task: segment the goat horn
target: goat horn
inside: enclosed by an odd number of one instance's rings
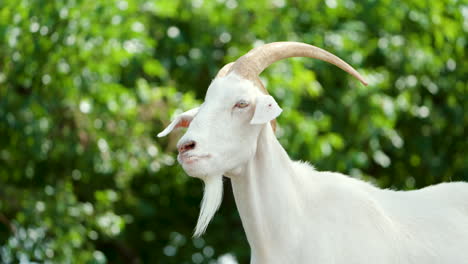
[[[282,59],[293,57],[306,57],[315,58],[333,64],[352,75],[365,85],[367,85],[367,83],[361,75],[351,66],[336,56],[320,48],[303,43],[295,42],[274,42],[253,49],[238,59],[234,65],[233,64],[228,73],[234,72],[247,79],[252,80],[262,72],[266,68],[273,63]]]
[[[229,63],[223,66],[218,72],[215,78],[222,77],[224,77],[229,71],[234,64],[236,62],[233,62]]]

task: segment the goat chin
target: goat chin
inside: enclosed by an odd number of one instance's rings
[[[222,175],[218,176],[208,176],[201,179],[204,181],[204,195],[201,204],[201,208],[194,234],[194,237],[198,237],[202,235],[205,231],[208,225],[215,213],[218,209],[221,203],[223,194],[223,179]]]

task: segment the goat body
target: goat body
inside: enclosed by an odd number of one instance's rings
[[[436,185],[419,190],[402,192],[380,189],[361,181],[338,173],[317,171],[305,163],[291,161],[282,147],[275,137],[271,128],[267,125],[259,135],[255,157],[241,169],[227,176],[231,178],[235,199],[252,252],[251,263],[319,263],[352,264],[374,263],[429,264],[468,263],[468,183],[448,183]]]
[[[276,138],[271,124],[280,114],[282,110],[271,95],[267,95],[258,75],[271,63],[284,58],[302,56],[320,59],[331,63],[348,72],[366,85],[364,78],[348,64],[334,55],[314,46],[292,42],[270,43],[254,49],[233,63],[227,64],[219,73],[208,89],[203,105],[179,115],[159,136],[165,136],[178,126],[189,128],[178,144],[179,153],[178,160],[188,175],[202,179],[205,183],[205,190],[198,222],[195,231],[195,236],[202,235],[222,200],[222,175],[231,178],[235,199],[252,252],[251,263],[280,264],[320,263],[345,264],[468,264],[468,183],[453,183],[441,184],[416,191],[401,192],[379,189],[369,184],[338,173],[316,171],[309,165],[291,160]]]

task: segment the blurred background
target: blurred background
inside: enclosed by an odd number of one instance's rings
[[[175,145],[183,130],[161,139],[155,137],[175,115],[198,105],[216,72],[226,63],[233,61],[252,48],[267,42],[290,40],[313,44],[340,56],[366,76],[371,85],[365,87],[336,67],[316,60],[298,58],[277,62],[262,74],[262,79],[284,110],[279,119],[278,138],[292,158],[310,161],[317,169],[339,171],[386,188],[409,190],[447,181],[468,181],[468,63],[468,3],[464,0],[411,0],[406,1],[304,0],[170,0],[3,0],[0,4],[0,263],[248,263],[250,253],[227,179],[223,204],[203,238],[192,239],[202,193],[202,181],[188,177],[177,164]]]

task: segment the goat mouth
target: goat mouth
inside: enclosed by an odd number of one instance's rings
[[[202,159],[207,159],[211,157],[211,155],[207,154],[201,155],[197,155],[188,153],[178,154],[178,159],[179,163],[184,164],[192,164]]]

